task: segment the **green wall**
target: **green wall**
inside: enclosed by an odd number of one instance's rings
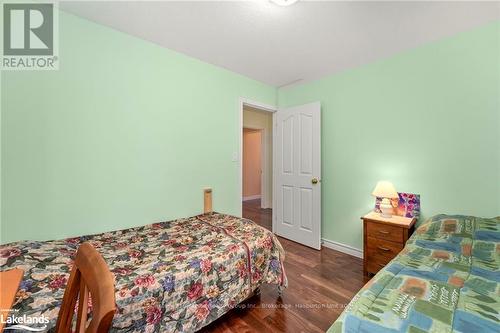
[[[1,80],[2,205],[0,242],[4,243],[21,239],[49,239],[115,229],[200,213],[202,209],[202,187],[214,187],[214,209],[236,214],[240,211],[237,163],[232,161],[232,153],[238,150],[238,106],[240,96],[269,104],[276,104],[276,89],[228,71],[179,54],[100,25],[60,12],[60,69],[56,71],[3,72]]]
[[[423,218],[438,213],[459,213],[486,216],[500,216],[500,21],[489,25],[405,52],[381,61],[337,74],[318,81],[279,90],[279,106],[283,107],[317,101],[322,103],[322,201],[322,225],[324,238],[358,248],[362,248],[362,228],[360,218],[372,208],[374,201],[370,194],[378,179],[393,181],[397,190],[421,194]]]
[[[60,13],[60,70],[44,72],[1,72],[1,243],[23,239],[49,239],[116,229],[196,214],[202,210],[202,186],[214,187],[214,207],[220,211],[236,214],[240,213],[238,168],[231,155],[238,150],[239,137],[237,108],[240,96],[264,103],[290,106],[318,100],[322,102],[323,202],[323,237],[361,249],[361,224],[359,217],[371,209],[374,200],[369,194],[379,179],[392,180],[398,190],[421,193],[424,217],[440,212],[472,214],[486,216],[500,215],[500,23],[496,23],[402,53],[393,57],[309,83],[280,90],[65,13]]]

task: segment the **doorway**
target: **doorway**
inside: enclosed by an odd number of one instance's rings
[[[262,153],[264,149],[265,142],[263,140],[262,129],[253,129],[244,127],[243,132],[243,202],[248,201],[259,201],[259,206],[261,206],[261,199],[263,187],[262,176],[263,169],[262,162]]]
[[[246,217],[265,227],[266,221],[271,220],[271,225],[266,227],[278,235],[315,249],[321,250],[321,106],[320,102],[313,102],[308,104],[277,109],[272,107],[241,99],[238,110],[240,118],[239,125],[240,136],[239,155],[241,216]],[[261,168],[262,172],[260,202],[251,200],[243,201],[243,140],[244,128],[251,130],[259,130],[261,134],[261,141],[268,142],[261,150]],[[268,119],[262,123],[257,123],[256,119]],[[269,123],[269,127],[261,124]]]
[[[250,219],[272,231],[273,162],[273,111],[268,107],[261,107],[255,104],[242,103],[241,116],[241,194],[242,216]]]

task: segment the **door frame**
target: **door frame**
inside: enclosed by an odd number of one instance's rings
[[[261,111],[270,112],[273,117],[273,130],[274,128],[274,114],[278,109],[275,105],[271,105],[259,102],[246,98],[240,97],[238,105],[238,132],[239,137],[238,160],[238,168],[239,178],[238,185],[240,216],[242,216],[243,210],[242,204],[243,200],[243,109],[245,105],[258,109]],[[261,207],[275,206],[273,202],[271,204],[266,191],[262,191],[261,196]],[[261,154],[264,158],[261,160],[261,164],[267,166],[268,161],[267,154],[267,148],[266,151],[261,150]],[[268,184],[268,176],[267,172],[262,172],[261,184]],[[273,180],[271,184],[273,199],[274,202],[274,164],[271,172],[273,176]],[[273,150],[272,157],[273,163],[275,158],[274,145],[274,130],[271,138]],[[264,134],[261,139],[264,140],[270,135],[263,129],[262,134]],[[274,222],[274,213],[273,215],[273,224]]]

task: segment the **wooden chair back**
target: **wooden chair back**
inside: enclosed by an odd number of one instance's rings
[[[90,243],[82,243],[77,251],[73,268],[70,275],[64,295],[57,322],[56,329],[56,333],[68,333],[73,331],[73,318],[75,311],[75,306],[78,299],[78,305],[76,327],[75,333],[101,333],[108,332],[112,322],[116,309],[115,300],[114,277],[110,271],[105,261],[96,249]],[[89,292],[91,296],[92,308],[91,320],[87,323],[88,304]]]

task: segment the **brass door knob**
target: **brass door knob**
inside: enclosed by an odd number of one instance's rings
[[[313,184],[317,184],[319,182],[318,178],[314,177],[313,179],[312,177],[311,183]]]

